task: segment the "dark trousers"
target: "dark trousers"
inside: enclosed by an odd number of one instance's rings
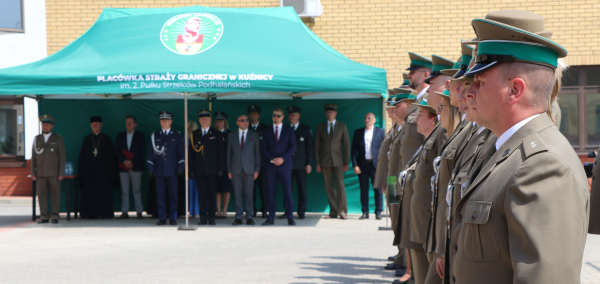
[[[307,175],[305,169],[292,169],[292,184],[296,181],[298,192],[298,207],[297,212],[299,216],[305,215],[307,203],[306,186],[306,179]]]
[[[252,199],[254,204],[254,212],[263,212],[263,213],[267,212],[267,208],[266,204],[268,203],[267,198],[268,184],[267,180],[266,167],[261,167],[261,169],[258,177],[255,181],[255,187],[253,193]],[[257,204],[256,199],[257,191],[261,202],[260,210],[257,209]]]
[[[369,178],[372,184],[374,183],[376,170],[375,167],[372,162],[365,162],[362,167],[360,167],[361,172],[358,176],[360,185],[361,194],[361,198],[362,212],[368,214],[369,212]],[[375,212],[377,214],[381,214],[382,210],[382,206],[383,200],[382,190],[374,188],[375,196],[375,203],[376,207]]]
[[[167,202],[165,197],[167,197],[169,201],[169,209],[168,216],[170,220],[177,220],[178,196],[178,178],[175,176],[160,177],[158,175],[155,179],[156,191],[157,195],[158,213],[160,220],[167,220]]]
[[[291,180],[291,169],[282,169],[279,167],[272,165],[268,165],[266,168],[266,174],[268,182],[267,210],[269,211],[268,219],[274,219],[275,217],[276,206],[275,204],[277,185],[277,180],[280,179],[282,186],[284,198],[285,216],[289,219],[293,219],[293,202]]]
[[[203,222],[207,220],[211,221],[215,221],[216,203],[216,192],[218,184],[218,179],[216,175],[209,176],[200,176],[196,177],[196,184],[198,197],[198,201],[201,221]]]

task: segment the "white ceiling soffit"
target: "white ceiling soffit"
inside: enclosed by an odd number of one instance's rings
[[[335,99],[354,99],[377,98],[381,98],[380,94],[357,93],[351,93],[331,92],[318,92],[314,93],[310,93],[302,94],[301,96],[303,100],[314,100]]]

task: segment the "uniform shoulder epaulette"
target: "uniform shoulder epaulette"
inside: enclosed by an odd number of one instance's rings
[[[523,151],[525,155],[525,158],[528,158],[533,155],[541,152],[545,152],[548,151],[547,147],[546,147],[538,133],[532,133],[524,138],[523,141]]]

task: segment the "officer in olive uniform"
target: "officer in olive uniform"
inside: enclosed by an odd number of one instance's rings
[[[198,196],[198,200],[200,215],[200,220],[199,225],[216,225],[215,221],[216,205],[216,193],[218,185],[218,178],[222,177],[226,171],[225,157],[226,153],[224,138],[221,132],[211,126],[211,112],[207,109],[202,109],[197,114],[199,118],[200,128],[192,132],[190,136],[190,142],[188,148],[188,164],[189,178],[195,178]]]
[[[167,111],[163,111],[159,113],[159,117],[162,129],[151,134],[151,147],[148,147],[147,160],[147,167],[150,178],[155,177],[159,221],[156,225],[165,225],[168,217],[171,225],[177,225],[178,193],[178,178],[184,175],[185,160],[184,137],[180,132],[171,129],[173,115]],[[168,197],[169,205],[169,213],[166,209],[166,201],[165,197]]]
[[[31,163],[31,176],[32,180],[36,181],[36,187],[38,195],[41,219],[37,223],[48,223],[50,219],[54,225],[58,223],[60,208],[60,188],[61,181],[65,175],[65,159],[66,153],[63,138],[59,135],[52,132],[55,119],[47,114],[40,117],[43,134],[35,136],[33,145]],[[52,211],[49,215],[48,202],[48,198],[50,194]]]
[[[252,199],[254,204],[254,215],[251,217],[256,217],[258,211],[256,207],[256,200],[257,190],[261,201],[261,206],[260,210],[262,214],[262,218],[267,218],[267,210],[266,206],[267,202],[267,191],[268,187],[265,168],[267,162],[265,158],[261,155],[261,169],[258,177],[255,182],[255,188]],[[261,110],[260,106],[253,104],[247,107],[248,116],[250,120],[250,124],[248,128],[249,129],[258,133],[259,134],[259,138],[262,142],[263,136],[263,130],[268,129],[268,125],[263,123],[259,121]]]
[[[296,106],[288,106],[287,109],[290,125],[294,130],[296,141],[296,150],[292,157],[293,162],[292,177],[292,185],[295,179],[296,181],[298,192],[298,201],[297,214],[300,219],[304,219],[307,205],[306,178],[311,171],[314,157],[312,132],[310,126],[299,122],[301,109]],[[283,219],[287,218],[283,213],[278,219]]]

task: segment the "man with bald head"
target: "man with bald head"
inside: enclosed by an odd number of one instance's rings
[[[355,130],[351,150],[351,156],[354,168],[354,173],[358,175],[361,193],[362,216],[358,219],[369,219],[369,178],[372,184],[374,183],[377,162],[380,146],[385,136],[385,130],[379,127],[375,127],[376,119],[374,113],[367,113],[364,118],[365,127]],[[382,192],[381,188],[374,188],[376,209],[375,210],[376,219],[381,219],[383,200]]]

